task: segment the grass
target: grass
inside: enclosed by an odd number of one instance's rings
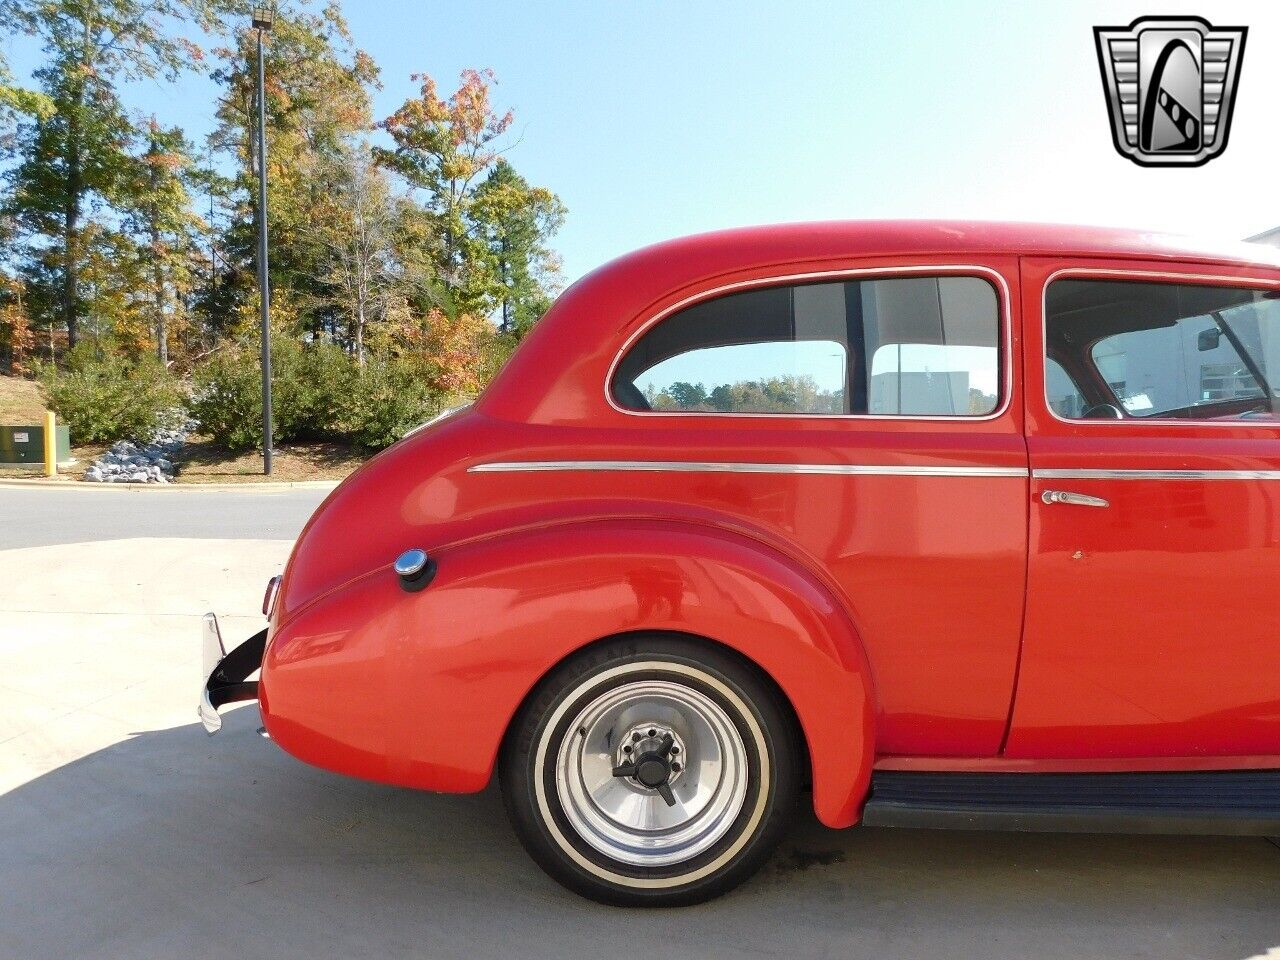
[[[273,457],[273,471],[270,478],[264,477],[261,451],[232,452],[218,446],[207,438],[197,436],[190,439],[174,459],[178,469],[177,482],[181,484],[202,483],[251,483],[265,480],[291,482],[318,480],[335,480],[345,478],[368,458],[368,454],[350,445],[332,442],[278,444]]]
[[[40,394],[39,387],[35,381],[13,376],[0,375],[0,425],[18,426],[29,425],[38,425],[42,423],[45,410],[45,406]]]

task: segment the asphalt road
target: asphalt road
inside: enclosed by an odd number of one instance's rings
[[[214,491],[177,487],[160,490],[137,490],[79,485],[75,488],[31,489],[0,485],[0,549],[134,537],[171,537],[293,540],[329,490],[321,488],[292,488],[262,492]]]
[[[261,584],[284,563],[293,535],[324,491],[182,493],[44,492],[0,490],[0,686],[0,960],[154,958],[557,958],[868,958],[901,960],[1280,959],[1280,847],[1259,838],[1102,837],[825,829],[803,808],[787,841],[764,873],[728,897],[699,907],[661,912],[609,909],[576,898],[543,876],[519,848],[493,789],[472,797],[432,795],[347,779],[305,766],[256,735],[258,712],[251,704],[228,712],[223,732],[209,739],[195,721],[199,613],[216,609],[232,643],[259,629]]]

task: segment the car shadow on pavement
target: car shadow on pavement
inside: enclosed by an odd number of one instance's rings
[[[250,707],[228,712],[223,733],[209,739],[197,724],[142,733],[36,778],[0,797],[0,958],[308,957],[652,957],[1101,958],[1158,956],[1231,960],[1265,955],[1280,943],[1280,849],[1261,839],[1060,836],[873,830],[829,831],[802,810],[788,839],[763,873],[738,891],[708,905],[660,912],[602,907],[569,894],[541,874],[518,846],[494,789],[475,796],[432,795],[351,780],[306,767],[256,735],[257,710]]]

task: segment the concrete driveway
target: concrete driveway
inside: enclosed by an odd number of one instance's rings
[[[460,797],[430,795],[354,781],[305,767],[256,735],[257,709],[251,705],[228,712],[223,733],[209,739],[195,720],[199,614],[217,609],[229,641],[259,630],[262,586],[286,559],[290,540],[246,537],[260,528],[238,492],[226,492],[224,515],[248,519],[221,526],[225,535],[97,540],[91,517],[82,523],[81,543],[45,541],[0,552],[0,958],[339,958],[638,957],[923,958],[1280,958],[1280,849],[1262,839],[1084,837],[823,829],[802,811],[791,838],[764,874],[733,895],[705,906],[659,913],[603,908],[563,892],[528,861],[507,825],[496,792]],[[136,511],[171,510],[184,493],[125,494]],[[39,499],[23,506],[56,510],[57,500]],[[8,504],[14,523],[37,522]],[[299,526],[307,510],[287,499]]]

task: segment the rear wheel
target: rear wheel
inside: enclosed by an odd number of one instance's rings
[[[548,678],[518,716],[500,762],[503,792],[513,824],[527,850],[550,875],[574,891],[603,902],[627,905],[678,905],[699,902],[721,894],[746,879],[768,858],[795,803],[798,786],[796,733],[788,711],[770,685],[734,655],[707,645],[661,636],[641,636],[602,644],[565,663]]]

